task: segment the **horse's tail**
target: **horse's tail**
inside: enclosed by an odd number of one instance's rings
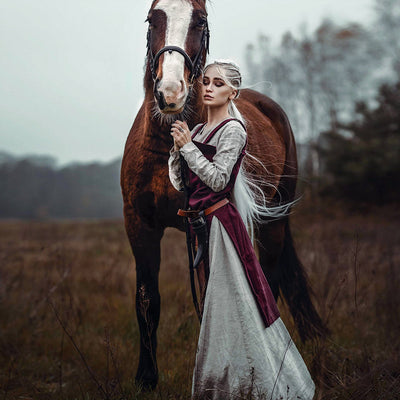
[[[294,246],[289,224],[288,218],[285,225],[284,247],[279,259],[280,280],[279,285],[282,293],[288,305],[299,333],[300,337],[303,342],[309,339],[325,336],[330,332],[321,319],[311,300],[311,296],[314,296],[313,292],[302,264],[298,257]]]

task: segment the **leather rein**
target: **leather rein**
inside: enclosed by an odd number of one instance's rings
[[[202,70],[203,52],[209,53],[209,38],[210,34],[207,20],[205,18],[200,47],[193,60],[190,57],[185,50],[177,46],[166,46],[161,49],[154,55],[151,48],[152,36],[152,31],[149,26],[147,34],[147,57],[154,85],[154,92],[156,92],[156,86],[158,81],[156,73],[161,55],[168,51],[170,55],[174,51],[180,53],[184,58],[186,66],[190,72],[189,77],[190,89],[194,82],[201,74]],[[189,263],[190,281],[193,301],[198,318],[201,323],[201,313],[197,297],[194,276],[194,263],[192,249],[191,236],[188,217],[184,217],[184,222],[186,234]],[[186,183],[186,178],[184,172],[185,169],[183,157],[180,157],[182,180],[184,182],[185,202],[184,208],[188,209],[189,189]]]

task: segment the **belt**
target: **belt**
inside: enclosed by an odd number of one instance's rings
[[[229,203],[229,201],[226,197],[225,199],[219,201],[208,208],[204,210],[204,215],[206,216],[212,213],[223,206]],[[184,217],[193,218],[198,217],[201,210],[185,210],[179,209],[177,213],[177,215]]]

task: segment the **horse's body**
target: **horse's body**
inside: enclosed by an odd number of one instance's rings
[[[175,190],[169,181],[167,160],[173,143],[170,133],[171,114],[186,120],[190,128],[206,119],[207,115],[200,98],[200,83],[187,67],[188,63],[184,54],[175,48],[163,49],[153,64],[154,55],[164,46],[179,46],[192,60],[199,57],[199,65],[204,66],[206,49],[204,38],[206,13],[204,0],[155,0],[148,15],[150,21],[147,65],[144,82],[146,92],[144,102],[135,120],[127,140],[121,170],[121,184],[124,201],[125,226],[136,262],[137,281],[136,309],[141,335],[140,359],[136,379],[147,386],[154,387],[158,378],[156,358],[156,334],[160,311],[160,297],[158,287],[158,276],[160,264],[160,243],[165,227],[173,227],[183,230],[183,220],[176,215],[177,209],[183,205],[183,195]],[[285,204],[294,200],[297,174],[297,164],[295,144],[290,125],[284,112],[273,100],[252,90],[243,90],[235,103],[247,122],[248,140],[248,151],[262,162],[265,167],[247,162],[247,167],[271,185],[264,186],[267,197]],[[309,298],[309,289],[304,272],[293,247],[287,217],[260,225],[258,232],[260,262],[276,299],[280,289],[288,303],[302,338],[310,338],[323,331],[323,326]],[[160,114],[160,110],[167,115],[166,119]]]

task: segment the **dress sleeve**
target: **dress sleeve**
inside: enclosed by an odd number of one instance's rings
[[[183,185],[181,177],[180,159],[180,155],[179,151],[175,151],[173,146],[170,152],[170,156],[168,160],[169,174],[169,178],[172,184],[176,190],[181,191],[183,190]]]
[[[186,144],[179,150],[184,157],[190,169],[208,186],[214,191],[218,192],[224,189],[229,182],[232,170],[246,142],[246,134],[242,126],[236,123],[229,123],[221,133],[216,149],[216,153],[211,163],[192,142]]]

